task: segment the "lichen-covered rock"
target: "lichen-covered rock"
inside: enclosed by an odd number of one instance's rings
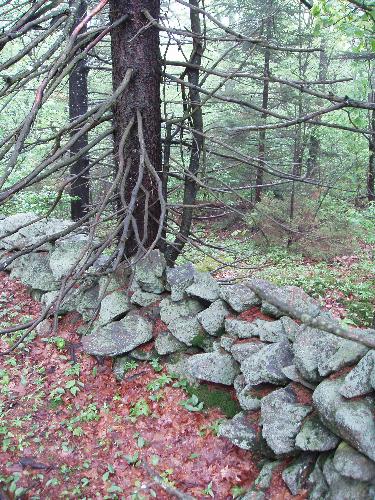
[[[225,335],[224,335],[220,337],[220,346],[225,350],[228,352],[232,352],[231,351],[233,344],[234,346],[235,340],[233,337]]]
[[[371,375],[375,367],[375,350],[372,350],[365,355],[361,360],[346,376],[343,384],[340,388],[340,393],[347,398],[351,398],[371,393],[374,390],[371,383]]]
[[[234,385],[238,401],[242,409],[248,411],[256,410],[260,408],[262,396],[257,388],[246,383],[246,382],[242,374],[235,378]]]
[[[375,478],[375,463],[343,441],[338,447],[333,458],[333,464],[336,470],[343,476],[362,481],[373,481]]]
[[[61,302],[58,309],[58,314],[61,315],[66,314],[72,311],[77,311],[77,304],[81,295],[79,290],[72,290],[68,294]],[[52,292],[47,292],[43,294],[40,300],[44,305],[49,306],[57,299],[59,295],[59,291],[50,291]]]
[[[99,319],[100,324],[104,325],[112,321],[120,320],[131,308],[130,300],[127,294],[123,292],[119,291],[115,291],[105,296],[102,300],[100,308]]]
[[[173,336],[170,332],[166,331],[165,332],[161,332],[158,336],[155,341],[155,349],[159,355],[165,355],[174,353],[186,349],[186,345]]]
[[[173,302],[168,296],[160,302],[160,317],[162,321],[168,325],[173,322],[182,317],[194,316],[200,312],[205,308],[201,303],[194,299],[185,299],[181,301],[177,302]]]
[[[241,412],[233,417],[232,419],[225,422],[220,426],[218,434],[220,436],[228,439],[235,445],[244,450],[251,450],[254,452],[259,452],[267,456],[272,457],[273,455],[262,435],[259,426],[256,421],[252,420],[251,415],[244,412]]]
[[[188,263],[184,265],[172,268],[168,268],[166,274],[168,284],[170,288],[172,301],[178,301],[182,300],[185,296],[185,292],[188,287],[194,283],[194,277],[197,272],[192,263]]]
[[[216,336],[224,332],[224,325],[225,317],[228,315],[229,311],[224,301],[219,299],[211,304],[208,308],[204,310],[197,315],[197,318],[206,332],[212,336]]]
[[[247,357],[241,364],[241,370],[248,384],[255,385],[262,383],[272,383],[280,385],[285,383],[289,380],[282,371],[282,368],[291,364],[293,360],[293,353],[288,341],[285,341],[263,346],[263,348]]]
[[[293,364],[294,365],[287,366],[282,368],[282,371],[286,377],[292,381],[299,383],[304,386],[311,389],[315,389],[316,385],[306,381],[301,375],[298,371],[295,365]]]
[[[373,413],[374,405],[374,398],[369,397],[353,401],[345,399],[340,393],[340,389],[343,383],[343,378],[339,378],[333,380],[327,379],[320,383],[313,393],[314,406],[318,410],[320,418],[326,426],[356,449],[375,462],[375,421]]]
[[[205,335],[203,328],[199,322],[196,317],[187,317],[181,317],[169,323],[169,327],[170,331],[174,337],[188,346],[191,346],[195,344],[198,345],[199,339],[203,339]]]
[[[186,293],[191,296],[210,302],[213,302],[219,299],[219,290],[220,290],[218,282],[208,273],[202,272],[197,272],[193,278],[193,283],[186,289]]]
[[[279,389],[264,397],[261,402],[261,416],[262,434],[270,447],[276,455],[283,455],[296,451],[295,439],[302,425],[303,420],[312,410],[311,406],[298,403],[298,399],[291,385],[285,388]]]
[[[225,319],[225,330],[228,335],[240,338],[241,339],[245,339],[254,337],[259,336],[259,332],[258,325],[257,321],[253,322],[249,322],[244,320],[232,318]]]
[[[288,338],[284,328],[284,326],[281,320],[276,321],[262,321],[259,327],[259,337],[261,341],[268,342],[279,342],[284,340],[288,340]]]
[[[254,488],[265,491],[270,487],[273,475],[276,469],[281,465],[281,461],[276,461],[268,462],[268,461],[264,464],[259,474],[254,482]]]
[[[142,307],[147,307],[153,304],[159,300],[160,300],[160,295],[149,292],[145,292],[140,289],[133,293],[129,301],[133,304],[138,305]]]
[[[166,268],[166,260],[159,250],[153,250],[135,264],[135,269],[134,278],[135,280],[143,291],[157,294],[161,294],[165,290],[163,274]]]
[[[289,317],[287,316],[282,316],[279,321],[283,324],[284,331],[289,341],[294,342],[301,328],[302,327]]]
[[[227,285],[220,288],[220,296],[223,300],[229,304],[232,309],[238,313],[244,312],[254,306],[260,305],[261,301],[246,285]]]
[[[84,321],[89,321],[96,315],[99,304],[99,286],[94,284],[93,285],[81,288],[79,295],[76,302],[76,310],[81,314]]]
[[[352,479],[341,475],[336,469],[333,464],[333,460],[329,456],[324,463],[323,468],[323,473],[329,486],[329,499],[336,500],[372,500],[375,493],[374,488],[369,483]]]
[[[297,309],[300,313],[308,315],[315,318],[321,314],[321,309],[318,302],[307,294],[301,288],[294,286],[288,286],[278,287],[264,280],[256,279],[250,281],[262,290],[270,295],[270,297],[280,301],[284,303],[288,306]],[[285,314],[272,304],[263,300],[262,303],[262,313],[278,318]]]
[[[309,491],[309,500],[327,500],[331,497],[328,496],[329,492],[329,486],[327,481],[323,472],[324,461],[328,458],[324,455],[320,455],[317,460],[314,468],[312,472],[308,478],[307,487]]]
[[[282,477],[284,481],[288,487],[292,495],[297,495],[300,490],[304,488],[308,477],[312,470],[316,460],[316,454],[312,453],[303,453],[293,461],[291,465],[284,469],[282,473]]]
[[[82,338],[82,345],[83,351],[89,354],[100,356],[117,356],[131,351],[140,345],[147,342],[152,339],[152,324],[140,316],[134,315],[130,315],[120,321],[111,323],[105,326],[95,329],[93,333]]]
[[[293,349],[295,356],[295,364],[298,370],[304,378],[311,382],[319,382],[324,377],[342,368],[352,364],[360,360],[367,352],[368,348],[363,345],[350,340],[346,340],[332,334],[323,331],[308,327],[303,327],[293,345]]]
[[[0,229],[0,248],[11,249],[23,249],[31,245],[34,245],[40,242],[46,237],[51,237],[58,234],[66,229],[74,223],[73,221],[53,219],[43,219],[37,222],[31,223],[39,219],[39,215],[32,213],[21,213],[9,216],[1,220]],[[38,251],[45,250],[49,250],[53,247],[51,243],[45,243],[38,247]]]
[[[247,358],[261,350],[264,346],[264,344],[260,342],[254,342],[248,341],[250,342],[246,342],[234,343],[231,348],[230,351],[235,360],[241,363]]]
[[[307,417],[305,421],[304,421],[300,430],[296,437],[296,442],[295,440],[296,447],[304,451],[312,451],[322,452],[329,451],[336,448],[340,440],[337,435],[331,432],[321,421],[317,415],[312,415]]]
[[[55,279],[59,280],[63,277],[76,270],[82,260],[82,263],[87,256],[88,249],[94,245],[90,240],[89,236],[85,234],[74,234],[58,239],[55,243],[54,249],[50,255],[50,266]]]
[[[10,277],[12,279],[19,279],[24,284],[32,288],[48,292],[57,290],[59,287],[59,283],[53,274],[50,265],[49,253],[40,252],[38,253],[29,253],[18,258],[13,262]]]
[[[238,375],[239,371],[238,365],[229,354],[225,354],[218,352],[214,352],[210,353],[204,353],[191,356],[185,361],[185,368],[189,375],[199,380],[227,385],[232,385],[236,376]]]

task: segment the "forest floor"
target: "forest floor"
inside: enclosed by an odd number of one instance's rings
[[[32,335],[11,355],[0,360],[0,498],[28,498],[53,499],[57,498],[106,499],[124,498],[128,499],[169,498],[174,497],[154,482],[151,476],[155,471],[166,487],[173,486],[197,498],[234,499],[252,484],[260,469],[250,452],[241,450],[227,441],[216,436],[217,425],[225,415],[217,408],[190,411],[182,405],[189,397],[182,388],[173,387],[161,366],[141,362],[120,384],[113,376],[110,359],[102,363],[80,351],[77,329],[81,324],[79,316],[70,313],[61,321],[57,335],[50,337]],[[40,311],[40,305],[31,298],[24,286],[1,272],[0,283],[1,321],[3,326],[35,318]],[[274,477],[269,494],[271,499],[291,497],[282,482],[280,473]],[[0,340],[0,349],[4,350],[20,334],[16,333],[9,341]]]

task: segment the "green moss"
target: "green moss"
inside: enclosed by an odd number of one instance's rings
[[[193,347],[195,347],[203,349],[204,346],[206,341],[206,336],[203,334],[198,334],[194,336],[191,343]]]
[[[186,390],[189,395],[196,395],[200,401],[203,401],[205,408],[219,408],[223,413],[226,417],[231,418],[241,411],[241,407],[237,401],[233,399],[229,391],[217,389],[214,389],[210,386],[205,384],[201,384],[197,386],[187,385]]]

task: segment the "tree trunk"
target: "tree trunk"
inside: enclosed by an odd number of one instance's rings
[[[131,81],[114,105],[114,142],[115,160],[118,168],[120,140],[128,124],[134,119],[135,123],[131,129],[124,146],[123,154],[129,168],[125,182],[119,193],[127,207],[136,191],[136,202],[131,214],[138,231],[138,240],[142,240],[142,245],[146,250],[158,235],[159,221],[161,211],[160,198],[158,194],[157,181],[148,168],[144,170],[141,189],[137,190],[137,183],[141,163],[142,151],[137,126],[137,112],[142,118],[144,142],[147,155],[155,171],[161,176],[162,164],[160,96],[161,64],[159,50],[159,30],[150,25],[143,12],[146,9],[154,19],[158,20],[160,15],[160,0],[110,0],[110,18],[112,23],[123,16],[128,15],[127,19],[111,31],[112,73],[114,90],[118,87],[123,80],[127,71],[132,70]],[[125,252],[127,257],[134,255],[139,249],[139,242],[136,237],[132,223],[126,237]],[[123,211],[120,216],[124,220],[127,214]]]
[[[370,122],[372,134],[369,140],[369,166],[367,180],[367,185],[368,201],[370,202],[375,201],[375,109],[371,113],[371,117]],[[375,103],[375,90],[370,95],[370,102]]]
[[[258,158],[259,168],[257,168],[255,198],[255,202],[261,201],[263,178],[264,180],[263,170],[265,161],[266,141],[266,130],[260,130],[259,135]],[[264,55],[264,68],[263,72],[264,78],[262,101],[262,109],[268,109],[269,95],[269,82],[268,78],[270,73],[270,49],[266,47]],[[267,19],[267,40],[271,40],[272,32],[273,18],[272,16]],[[262,121],[264,125],[267,120],[267,115],[265,112],[262,116]]]
[[[199,91],[191,87],[189,91],[189,106],[191,113],[192,139],[190,159],[188,170],[184,180],[184,207],[181,219],[179,231],[172,245],[169,246],[167,252],[167,260],[172,264],[181,252],[189,236],[193,218],[194,208],[191,207],[195,202],[198,191],[198,185],[192,176],[196,176],[199,171],[201,163],[201,156],[204,144],[204,139],[202,135],[203,129],[203,118],[201,106],[201,100]],[[194,38],[193,43],[193,51],[190,60],[191,63],[197,66],[201,65],[203,50],[201,38]],[[191,31],[199,35],[202,34],[199,12],[190,8]],[[189,68],[187,72],[189,83],[198,87],[200,73],[198,69]],[[189,0],[191,6],[199,7],[199,0]]]
[[[83,155],[71,166],[70,172],[73,179],[71,183],[70,194],[73,198],[71,201],[71,216],[72,220],[78,220],[88,213],[89,208],[90,198],[89,171],[89,159],[88,155]],[[88,109],[88,71],[85,60],[81,59],[69,76],[69,117],[71,121],[86,113]],[[81,136],[71,147],[70,153],[73,157],[76,154],[88,144],[88,133]],[[85,16],[87,9],[87,4],[86,0],[81,0],[78,7],[77,14],[77,23]],[[83,28],[81,34],[87,29]],[[74,130],[72,136],[78,131]]]

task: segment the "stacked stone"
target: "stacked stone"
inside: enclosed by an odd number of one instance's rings
[[[89,354],[114,357],[114,372],[119,380],[123,377],[125,363],[131,358],[146,360],[156,355],[165,356],[170,370],[195,382],[206,382],[234,386],[242,412],[221,426],[220,435],[239,447],[257,454],[263,466],[253,489],[243,498],[260,499],[265,497],[273,474],[283,468],[282,477],[293,495],[304,489],[308,490],[309,498],[356,499],[373,499],[375,494],[375,352],[362,344],[302,325],[282,313],[270,302],[263,301],[246,284],[221,286],[209,273],[198,272],[191,264],[168,269],[164,257],[155,249],[134,265],[133,280],[126,271],[100,280],[91,272],[87,288],[79,288],[61,304],[60,313],[77,309],[87,321],[97,312],[90,333],[82,338],[83,349]],[[87,235],[73,233],[18,259],[11,265],[11,277],[18,278],[40,296],[43,302],[50,303],[56,296],[62,279],[70,270],[88,242]],[[267,294],[314,318],[319,317],[333,321],[327,312],[322,311],[317,302],[297,287],[279,287],[263,281],[255,281]],[[5,250],[30,245],[41,233],[54,230],[31,225],[7,239],[7,235],[21,217],[16,220],[3,219],[0,224],[1,245]],[[56,220],[53,224],[56,232],[70,223]],[[375,338],[375,330],[365,330],[362,334]],[[150,345],[152,340],[152,349],[142,350],[144,344]],[[155,322],[160,322],[157,334],[154,327]]]

